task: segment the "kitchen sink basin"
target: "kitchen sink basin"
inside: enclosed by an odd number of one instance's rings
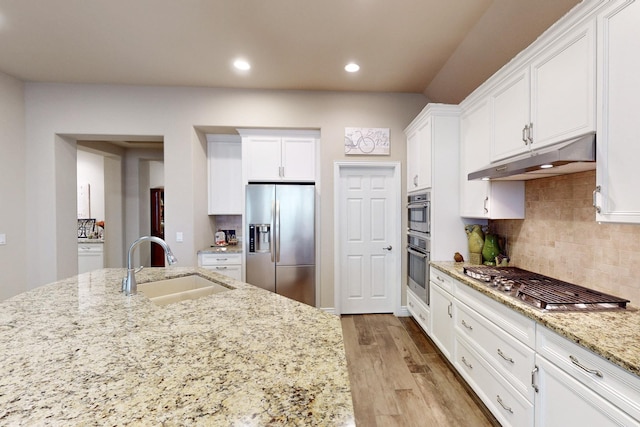
[[[154,303],[161,306],[181,301],[199,298],[205,296],[231,290],[232,289],[221,285],[198,275],[193,274],[185,276],[145,283],[138,284],[138,291],[147,297]]]

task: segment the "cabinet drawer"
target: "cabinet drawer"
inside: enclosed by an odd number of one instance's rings
[[[454,279],[441,271],[430,266],[430,281],[436,284],[442,288],[446,290],[451,294],[455,293],[454,292],[454,287],[455,279]]]
[[[213,253],[206,253],[200,255],[201,259],[201,266],[223,265],[230,264],[242,264],[242,254]]]
[[[466,304],[471,308],[494,324],[532,349],[535,348],[536,336],[535,337],[536,326],[536,322],[522,315],[500,303],[486,296],[466,285],[458,282],[456,290],[456,298]]]
[[[407,289],[407,308],[410,313],[425,332],[425,333],[430,334],[430,322],[429,307],[425,304],[409,289]]]
[[[502,426],[525,426],[530,427],[534,425],[534,405],[522,396],[509,384],[476,352],[457,336],[456,341],[456,357],[455,364],[456,368],[487,406]]]
[[[593,353],[544,327],[538,327],[536,339],[536,352],[566,372],[572,377],[623,410],[640,422],[640,378],[624,370]]]
[[[455,309],[456,333],[463,338],[487,360],[512,385],[532,403],[535,397],[535,392],[531,384],[531,374],[535,364],[535,351],[497,327],[491,322],[460,301],[456,301]]]

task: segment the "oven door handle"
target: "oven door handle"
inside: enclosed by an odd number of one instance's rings
[[[423,208],[429,207],[429,202],[421,202],[417,203],[411,203],[407,205],[407,207],[408,209]]]
[[[412,255],[414,255],[420,257],[424,259],[428,259],[429,257],[429,255],[425,253],[420,252],[412,249],[412,248],[408,246],[407,249],[408,253]]]

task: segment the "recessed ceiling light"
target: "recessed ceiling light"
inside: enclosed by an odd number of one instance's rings
[[[552,164],[544,164],[540,166],[541,169],[545,169],[554,167],[554,165]]]
[[[360,67],[358,64],[354,63],[350,63],[345,66],[345,70],[348,72],[353,73],[359,71]]]
[[[234,67],[239,70],[246,71],[250,69],[252,67],[251,66],[248,61],[247,61],[243,59],[238,59],[234,61]]]

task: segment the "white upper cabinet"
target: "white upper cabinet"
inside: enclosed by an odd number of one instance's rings
[[[407,137],[407,191],[410,192],[430,188],[432,184],[431,179],[431,141],[432,137],[431,130],[431,118],[424,116],[419,116],[404,130]]]
[[[491,117],[492,122],[491,161],[496,161],[554,144],[595,130],[595,25],[592,20],[571,29],[556,40],[548,44],[527,62],[503,77],[490,93]]]
[[[241,141],[239,135],[207,135],[208,194],[208,215],[221,215],[242,214],[242,196],[243,192],[242,171],[242,157]]]
[[[460,155],[460,216],[471,218],[504,219],[519,219],[524,218],[524,183],[516,181],[505,181],[495,182],[475,180],[469,182],[468,174],[482,168],[490,163],[490,149],[491,125],[490,120],[491,114],[489,97],[484,97],[474,102],[466,102],[462,105],[461,126]]]
[[[282,131],[268,130],[264,131],[250,130],[239,130],[242,136],[244,165],[246,169],[246,179],[250,182],[262,181],[266,182],[281,181],[315,182],[316,160],[316,148],[319,135],[318,131]]]
[[[637,188],[638,172],[636,162],[640,157],[640,127],[638,123],[640,108],[640,36],[640,5],[639,1],[618,0],[608,2],[607,7],[598,14],[598,129],[596,149],[596,193],[594,193],[594,204],[596,208],[596,220],[606,222],[640,223],[640,193]]]

